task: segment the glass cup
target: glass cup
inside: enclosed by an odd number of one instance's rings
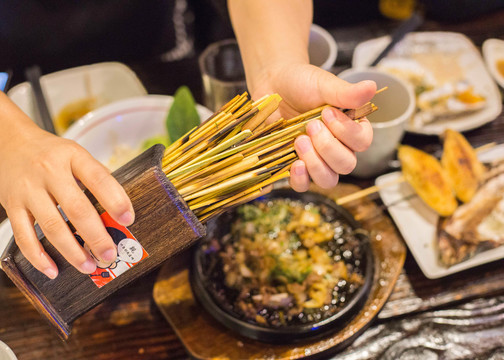
[[[203,82],[204,98],[203,102],[206,107],[215,112],[235,96],[243,93],[247,89],[244,68],[236,39],[227,39],[210,44],[202,53],[199,57],[199,65]]]
[[[412,117],[416,106],[416,101],[412,86],[408,83],[394,75],[383,72],[374,68],[365,69],[351,69],[341,72],[338,77],[351,83],[356,83],[363,80],[372,80],[376,82],[378,90],[386,86],[387,90],[378,94],[371,101],[378,106],[378,110],[367,117],[373,127],[373,139],[369,148],[365,152],[356,153],[357,164],[351,175],[360,178],[367,178],[379,175],[388,170],[405,132],[405,126]]]
[[[199,66],[203,83],[204,97],[203,102],[206,107],[215,112],[216,111],[234,97],[243,93],[247,88],[244,69],[238,45],[236,39],[226,39],[210,44],[202,53],[199,57]],[[312,23],[310,31],[308,51],[311,64],[322,68],[322,69],[330,71],[337,58],[337,45],[333,36],[325,29]]]

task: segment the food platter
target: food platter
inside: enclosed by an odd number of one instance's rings
[[[272,344],[246,338],[227,328],[214,319],[195,299],[189,281],[189,265],[191,261],[190,253],[181,254],[177,260],[167,262],[161,269],[153,291],[154,300],[162,313],[172,326],[191,356],[198,359],[221,358],[237,359],[242,358],[297,359],[309,356],[326,355],[342,349],[356,339],[371,323],[385,304],[402,269],[406,254],[404,245],[391,221],[374,202],[368,199],[361,199],[348,204],[345,208],[370,232],[370,240],[375,260],[374,278],[369,295],[363,307],[345,327],[316,339],[309,339],[294,343]],[[358,186],[347,184],[339,184],[336,188],[328,190],[313,187],[310,189],[334,199],[357,191]]]
[[[504,73],[498,69],[498,62],[504,63],[504,40],[498,39],[487,39],[482,46],[482,51],[485,62],[490,73],[498,84],[504,89]]]
[[[71,115],[67,112],[86,113],[85,109],[96,108],[118,100],[147,94],[146,89],[133,71],[127,66],[118,62],[105,62],[71,68],[43,75],[40,80],[50,112],[55,120],[55,124],[58,125],[60,116],[64,112]],[[11,88],[7,94],[30,118],[36,120],[38,116],[32,94],[31,85],[27,82],[23,82]],[[88,100],[92,103],[87,104]]]
[[[421,61],[422,67],[431,73],[433,79],[442,84],[457,78],[469,85],[475,94],[480,94],[485,100],[484,106],[478,110],[461,112],[438,117],[433,121],[418,126],[412,121],[407,125],[406,130],[415,133],[429,135],[440,135],[448,127],[460,132],[476,128],[494,120],[500,113],[502,108],[501,97],[497,87],[487,69],[479,51],[467,37],[459,33],[443,32],[418,32],[409,34],[377,65],[384,67],[383,62],[392,61]],[[381,37],[358,44],[354,52],[352,63],[353,68],[366,68],[380,51],[385,48],[390,41],[390,37]]]
[[[499,247],[479,253],[468,259],[450,267],[443,266],[439,262],[439,253],[437,247],[437,229],[439,216],[420,199],[409,184],[405,182],[398,182],[394,185],[382,186],[387,183],[393,182],[402,176],[401,172],[394,172],[379,176],[374,183],[381,188],[379,192],[381,198],[388,210],[420,268],[426,277],[432,279],[440,278],[490,262],[504,258],[504,246]],[[502,156],[504,152],[504,145],[500,145],[479,156],[481,161],[487,162]]]

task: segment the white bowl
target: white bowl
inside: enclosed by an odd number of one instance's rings
[[[389,168],[390,161],[394,158],[396,150],[404,135],[406,126],[414,114],[416,101],[413,88],[409,83],[394,75],[375,68],[352,68],[342,72],[337,76],[353,84],[363,80],[371,80],[375,81],[379,89],[387,86],[388,90],[375,96],[372,101],[377,105],[379,110],[368,117],[373,129],[373,139],[369,148],[365,151],[356,153],[357,164],[351,175],[363,178],[367,178],[381,174]]]
[[[135,97],[117,101],[90,112],[72,125],[62,137],[74,140],[90,152],[92,156],[108,167],[111,158],[116,152],[118,147],[125,147],[134,150],[138,149],[144,141],[154,136],[167,135],[165,120],[169,109],[173,101],[173,97],[165,95],[147,95],[140,97]],[[210,110],[198,104],[197,109],[201,122],[213,114]]]
[[[323,69],[329,71],[335,63],[337,56],[337,45],[334,38],[327,30],[316,24],[312,24],[310,29],[309,46],[308,52],[309,52],[310,63]]]
[[[146,90],[134,72],[124,64],[116,62],[104,62],[67,69],[41,76],[40,81],[51,115],[55,118],[66,105],[91,96],[95,98],[97,107],[125,98],[139,96],[147,94]],[[38,116],[32,94],[31,85],[26,81],[10,89],[7,94],[31,119],[38,121]]]

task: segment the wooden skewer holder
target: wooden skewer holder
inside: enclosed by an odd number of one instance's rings
[[[89,275],[81,273],[71,266],[45,238],[38,228],[38,234],[47,252],[55,261],[59,269],[59,276],[52,281],[37,270],[25,259],[12,238],[1,258],[1,264],[4,271],[44,317],[55,327],[62,338],[67,339],[70,334],[73,321],[119,289],[150,271],[175,254],[188,247],[199,238],[205,235],[206,230],[162,171],[161,162],[165,146],[155,145],[113,173],[113,175],[125,189],[132,202],[137,219],[128,229],[149,255],[131,268],[100,288],[93,281]],[[92,195],[85,192],[101,215],[104,211]]]

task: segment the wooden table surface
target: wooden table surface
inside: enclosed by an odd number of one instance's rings
[[[20,360],[58,359],[95,359],[108,360],[125,358],[130,359],[184,359],[188,356],[177,336],[157,308],[151,295],[157,272],[155,271],[119,291],[75,322],[72,337],[66,342],[62,342],[55,333],[4,274],[0,271],[0,339],[11,347]],[[390,308],[382,310],[382,315],[357,344],[335,358],[356,359],[373,359],[382,357],[383,351],[359,352],[359,346],[370,350],[369,342],[376,340],[376,333],[386,329],[404,334],[411,330],[409,318],[427,327],[441,319],[457,318],[458,311],[480,309],[472,314],[477,324],[480,316],[482,322],[489,313],[496,314],[492,319],[492,331],[504,329],[504,320],[501,313],[504,299],[498,295],[504,287],[504,273],[499,269],[504,268],[502,261],[433,282],[423,277],[412,257],[408,254],[405,270],[398,284],[405,293],[398,297],[414,299],[409,304],[416,304],[412,311],[423,311],[443,304],[435,301],[437,295],[431,291],[447,292],[451,286],[463,284],[467,278],[477,279],[479,274],[490,274],[491,280],[488,297],[461,304],[450,304],[442,313],[430,312],[389,320]],[[151,94],[172,94],[182,84],[188,85],[194,93],[197,101],[202,102],[201,87],[196,57],[184,61],[172,63],[162,63],[155,60],[130,65]],[[504,11],[499,11],[467,22],[449,24],[427,21],[420,30],[439,31],[443,30],[461,32],[469,36],[478,47],[489,37],[504,38]],[[349,28],[330,30],[340,44],[346,44],[346,50],[360,41],[384,34],[394,26],[387,22]],[[504,143],[504,112],[492,122],[480,128],[464,133],[472,144],[477,146],[493,141]],[[440,149],[438,137],[407,134],[402,142],[434,152]],[[364,187],[371,184],[373,180],[359,181],[350,177],[343,177],[342,181],[352,182]],[[490,354],[504,355],[498,344],[482,357],[466,357],[471,358],[489,358]],[[478,342],[480,338],[476,336],[466,342]],[[438,334],[444,329],[435,328]],[[475,326],[471,331],[479,331]]]

